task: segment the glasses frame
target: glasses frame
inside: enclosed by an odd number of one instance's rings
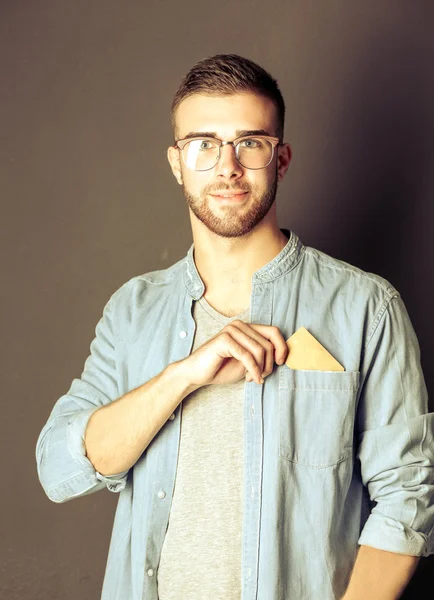
[[[243,168],[251,170],[259,170],[268,167],[271,163],[274,157],[274,150],[276,146],[281,146],[283,145],[277,137],[262,135],[252,135],[248,136],[241,136],[231,141],[224,141],[218,138],[206,136],[198,136],[190,138],[186,138],[175,140],[174,148],[180,150],[183,161],[186,167],[193,171],[204,172],[215,168],[219,162],[221,157],[221,147],[225,145],[232,145],[235,151],[236,160]],[[214,165],[207,169],[193,169],[189,167],[184,157],[183,151],[187,143],[198,139],[203,140],[209,140],[218,144],[218,156]],[[272,146],[272,153],[269,161],[264,167],[253,168],[247,167],[240,162],[238,155],[238,144],[245,139],[264,139],[270,142]]]

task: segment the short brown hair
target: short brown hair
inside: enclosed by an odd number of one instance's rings
[[[277,111],[277,134],[281,142],[283,141],[285,110],[284,101],[276,80],[266,71],[255,62],[235,54],[220,54],[202,60],[190,69],[181,82],[171,104],[171,120],[174,137],[176,140],[176,111],[180,103],[186,98],[195,94],[200,94],[212,96],[222,96],[245,92],[252,92],[267,97],[275,104]]]

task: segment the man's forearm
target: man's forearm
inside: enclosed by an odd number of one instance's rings
[[[413,574],[419,561],[419,557],[388,552],[367,546],[361,546],[358,553],[348,588],[341,600],[399,600]]]
[[[155,436],[185,396],[193,391],[178,368],[179,363],[173,363],[158,375],[153,378],[146,383],[93,413],[87,425],[85,436],[86,455],[97,471],[103,475],[111,475],[125,471],[132,467]]]

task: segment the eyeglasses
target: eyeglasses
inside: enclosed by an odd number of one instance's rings
[[[204,137],[202,138],[187,138],[175,141],[175,148],[180,149],[184,163],[189,168],[196,171],[204,171],[209,170],[215,167],[219,161],[220,157],[220,150],[223,145],[231,145],[234,147],[237,160],[244,167],[250,169],[261,169],[267,167],[272,161],[275,147],[280,144],[278,138],[260,135],[258,136],[248,136],[237,138],[232,141],[223,141],[217,138]]]

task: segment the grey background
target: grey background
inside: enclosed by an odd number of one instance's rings
[[[280,1],[270,2],[129,1],[3,0],[0,4],[0,73],[1,313],[3,319],[1,441],[2,467],[0,596],[9,600],[99,598],[117,496],[106,491],[61,505],[50,503],[37,480],[34,453],[37,437],[54,403],[80,374],[103,307],[114,290],[134,275],[171,265],[185,254],[192,241],[186,203],[164,156],[171,139],[169,104],[182,75],[198,60],[216,53],[236,52],[257,61],[278,79],[287,105],[286,138],[293,146],[293,161],[278,194],[279,226],[293,229],[305,243],[387,278],[401,291],[419,338],[428,388],[433,392],[434,216],[434,75],[433,3],[429,1]],[[420,598],[423,583],[434,589],[431,559],[424,559],[404,598]]]

